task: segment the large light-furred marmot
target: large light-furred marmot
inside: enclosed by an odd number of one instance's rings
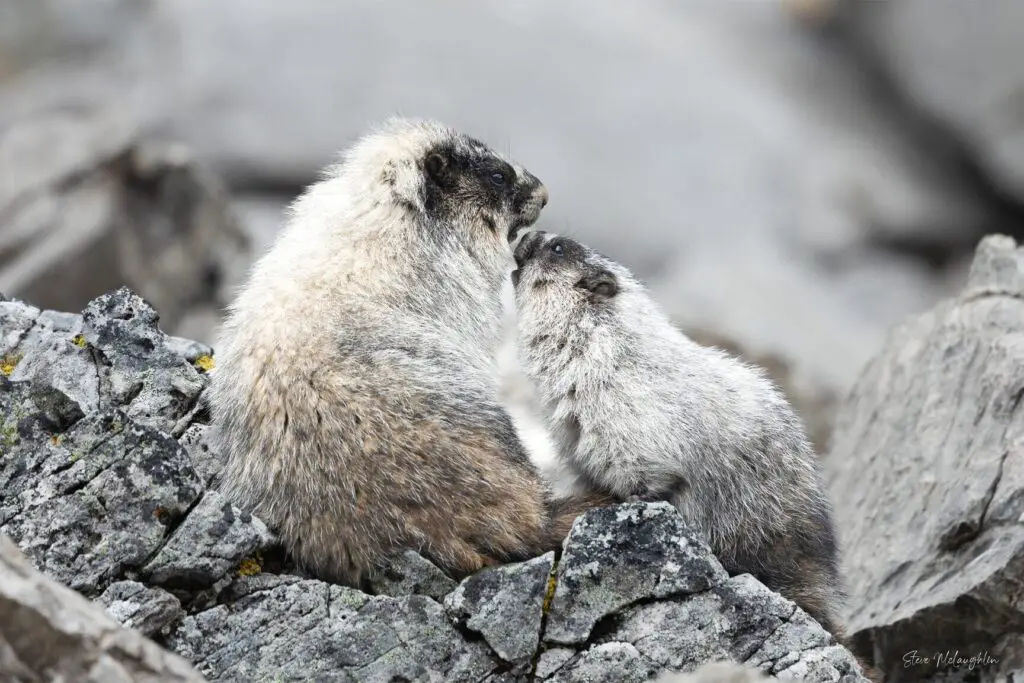
[[[543,480],[531,465],[498,396],[495,356],[499,344],[501,313],[500,290],[513,266],[510,242],[520,228],[534,223],[548,198],[539,179],[472,138],[436,123],[395,119],[357,141],[332,168],[293,203],[289,221],[268,253],[254,267],[229,311],[216,345],[218,366],[211,383],[211,404],[216,429],[227,459],[223,487],[233,501],[267,521],[299,564],[322,578],[354,585],[364,582],[381,562],[402,548],[416,549],[452,575],[461,576],[490,564],[531,557],[558,546],[585,501],[549,502]]]
[[[514,275],[520,350],[524,370],[533,380],[560,457],[569,464],[576,488],[603,490],[620,498],[667,499],[703,531],[723,565],[732,573],[750,572],[768,586],[793,600],[839,639],[843,637],[836,613],[842,597],[831,508],[802,424],[781,393],[761,371],[714,348],[700,346],[676,329],[627,269],[571,239],[542,232],[525,234],[514,252],[518,268]]]

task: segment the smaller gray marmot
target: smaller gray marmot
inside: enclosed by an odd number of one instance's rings
[[[675,328],[628,269],[569,238],[537,231],[524,235],[514,253],[518,269],[513,273],[521,364],[536,386],[538,398],[560,457],[570,465],[575,486],[608,492],[620,499],[668,500],[704,532],[724,567],[732,573],[750,573],[800,606],[840,640],[843,636],[836,613],[842,598],[831,507],[803,426],[781,393],[761,371],[717,349],[698,345]]]

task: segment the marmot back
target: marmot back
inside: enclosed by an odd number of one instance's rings
[[[514,254],[519,268],[513,275],[517,301],[520,352],[525,370],[535,383],[561,457],[570,465],[574,475],[594,489],[623,498],[667,499],[702,529],[723,565],[732,573],[749,572],[794,601],[839,638],[842,630],[835,614],[842,598],[831,508],[802,424],[782,394],[761,371],[713,348],[699,346],[676,329],[625,267],[570,239],[535,231],[523,237]]]
[[[320,577],[357,586],[387,557],[406,547],[419,551],[456,577],[490,564],[534,556],[558,545],[578,509],[550,510],[545,485],[533,469],[499,400],[495,366],[501,310],[500,287],[512,267],[510,241],[521,227],[534,223],[548,198],[539,179],[472,138],[436,123],[395,120],[359,141],[293,204],[289,221],[268,253],[257,262],[229,311],[216,345],[218,365],[210,386],[213,418],[227,461],[223,487],[230,499],[270,524],[299,563]]]

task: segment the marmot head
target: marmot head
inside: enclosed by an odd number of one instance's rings
[[[548,192],[540,180],[525,169],[500,155],[479,140],[436,122],[396,118],[389,120],[378,130],[362,138],[345,153],[342,163],[332,169],[333,174],[364,185],[364,191],[377,201],[394,203],[419,219],[419,229],[438,232],[428,237],[447,242],[471,243],[478,248],[481,240],[499,242],[506,254],[519,229],[533,224],[548,201]]]
[[[566,342],[579,335],[587,335],[601,325],[632,317],[635,307],[647,308],[643,287],[625,267],[571,238],[535,230],[523,236],[514,253],[517,269],[512,274],[520,329],[534,335]]]

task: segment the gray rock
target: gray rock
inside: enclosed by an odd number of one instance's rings
[[[102,608],[37,571],[11,540],[0,534],[0,680],[16,683],[35,683],[45,681],[74,681],[84,683],[201,683],[203,679],[185,660],[160,648],[136,632],[119,626]]]
[[[1024,119],[1020,116],[1021,94],[1024,83],[1024,45],[1020,39],[1020,27],[1024,22],[1024,6],[1014,0],[994,0],[985,3],[985,12],[977,12],[972,4],[953,0],[895,0],[881,3],[841,0],[839,19],[874,66],[882,68],[909,104],[946,128],[967,150],[1002,191],[1024,201]]]
[[[544,604],[548,590],[549,580],[554,563],[554,551],[529,561],[495,568],[485,569],[466,579],[444,601],[445,610],[455,622],[474,632],[480,633],[493,651],[504,661],[516,666],[516,670],[524,670],[536,653],[542,625]]]
[[[779,676],[791,670],[807,672],[806,681],[864,680],[851,653],[836,645],[834,638],[790,601],[770,591],[748,574],[730,578],[706,592],[687,597],[626,608],[605,624],[606,634],[595,639],[600,643],[623,646],[618,652],[638,666],[650,667],[655,671],[688,671],[706,662],[723,659],[742,662]],[[562,668],[563,675],[576,671],[577,666],[590,666],[588,656],[582,656]]]
[[[728,575],[696,532],[685,525],[677,510],[668,503],[646,504],[637,503],[593,510],[578,518],[566,541],[565,550],[557,569],[557,582],[548,617],[545,641],[554,644],[576,644],[585,642],[597,622],[633,602],[704,591],[726,579]]]
[[[200,423],[194,423],[187,428],[178,441],[185,447],[191,459],[194,468],[207,488],[214,488],[223,470],[225,463],[224,459],[212,441],[212,426]]]
[[[393,559],[376,575],[370,579],[370,588],[373,593],[395,597],[418,594],[427,596],[439,602],[443,601],[444,597],[456,588],[457,583],[428,560],[412,550],[408,550]]]
[[[9,180],[0,187],[0,244],[0,287],[13,296],[25,298],[41,307],[76,311],[92,298],[121,285],[130,285],[159,307],[169,327],[174,327],[195,303],[227,304],[228,289],[238,282],[248,262],[248,239],[231,211],[227,195],[219,180],[197,165],[182,148],[143,139],[130,106],[73,107],[67,102],[22,116],[9,116],[0,96],[0,169]]]
[[[123,287],[98,297],[89,303],[83,312],[86,342],[101,354],[97,369],[101,383],[101,400],[123,406],[128,414],[144,424],[169,431],[194,407],[207,381],[202,373],[186,361],[166,342],[167,336],[157,327],[160,317],[147,301]]]
[[[166,635],[185,615],[180,602],[175,596],[161,589],[150,587],[134,581],[120,581],[112,584],[96,599],[97,603],[104,606],[108,614],[123,626],[134,629],[148,637],[160,634]]]
[[[171,648],[193,663],[212,680],[227,681],[279,680],[284,681],[330,680],[343,681],[431,680],[478,681],[501,665],[482,642],[465,642],[446,617],[441,606],[427,597],[416,595],[401,598],[371,597],[355,590],[316,581],[303,581],[244,596],[228,608],[222,605],[189,617],[167,643]]]
[[[207,345],[193,340],[174,336],[167,336],[164,343],[173,351],[181,356],[190,363],[195,363],[205,357],[213,358],[213,349]]]
[[[194,408],[206,383],[204,373],[183,358],[158,327],[159,317],[147,302],[126,288],[121,288],[91,301],[81,316],[70,316],[49,311],[34,313],[36,309],[11,302],[0,304],[0,334],[13,342],[4,357],[17,361],[6,374],[13,381],[29,381],[35,386],[48,386],[64,393],[85,411],[92,412],[116,406],[140,423],[169,431]],[[21,305],[22,313],[15,312]]]
[[[168,588],[197,590],[212,586],[251,554],[270,543],[271,537],[265,525],[257,518],[236,508],[216,491],[207,491],[181,524],[173,533],[154,558],[140,572],[147,582]]]
[[[20,302],[5,300],[0,302],[0,342],[0,353],[6,355],[14,352],[24,337],[33,327],[40,313],[39,309]],[[10,372],[4,371],[4,374],[9,376]]]
[[[541,652],[535,671],[536,678],[545,679],[549,678],[559,670],[564,665],[575,658],[577,653],[574,649],[570,648],[556,647],[549,647]]]
[[[850,597],[848,627],[857,648],[885,674],[905,680],[922,680],[951,671],[948,663],[936,663],[934,653],[949,651],[971,656],[986,652],[998,661],[985,668],[982,681],[1020,666],[1008,653],[1024,651],[1020,628],[1024,615],[1018,596],[1024,561],[1024,468],[1015,453],[1024,436],[1021,402],[1024,381],[1024,250],[1007,237],[991,236],[980,243],[965,292],[896,328],[879,354],[870,362],[842,409],[826,464],[844,552]],[[915,652],[926,661],[905,662],[904,655]]]
[[[212,680],[481,681],[524,683],[531,681],[645,680],[664,671],[686,671],[714,658],[734,659],[784,677],[796,671],[812,680],[860,680],[848,653],[792,603],[747,576],[729,578],[704,543],[669,504],[634,504],[591,510],[576,521],[555,571],[554,554],[484,570],[456,584],[416,552],[405,552],[373,581],[374,595],[302,576],[260,521],[234,508],[212,487],[221,466],[221,456],[211,447],[202,402],[206,372],[181,340],[168,340],[148,303],[124,289],[92,301],[81,316],[42,311],[16,302],[0,302],[0,338],[12,349],[0,367],[0,532],[11,535],[41,571],[93,597],[121,622],[135,626],[191,661]],[[26,658],[0,641],[0,666],[19,667]],[[83,363],[92,375],[76,376],[74,363]]]
[[[576,683],[577,681],[591,683],[639,683],[650,679],[657,671],[655,667],[646,661],[638,650],[632,644],[619,642],[608,642],[595,645],[576,657],[573,661],[557,671],[548,680],[552,683]]]
[[[83,418],[64,433],[46,431],[50,424],[41,411],[29,412],[17,423],[16,438],[0,464],[0,479],[8,483],[0,492],[0,532],[11,536],[41,571],[84,594],[96,594],[130,570],[140,567],[161,547],[169,526],[182,517],[200,495],[201,485],[182,446],[165,434],[139,424],[117,409]],[[6,417],[28,409],[29,403],[7,402],[16,394],[5,389],[14,384],[0,379],[0,402]],[[25,430],[26,420],[45,425]]]

